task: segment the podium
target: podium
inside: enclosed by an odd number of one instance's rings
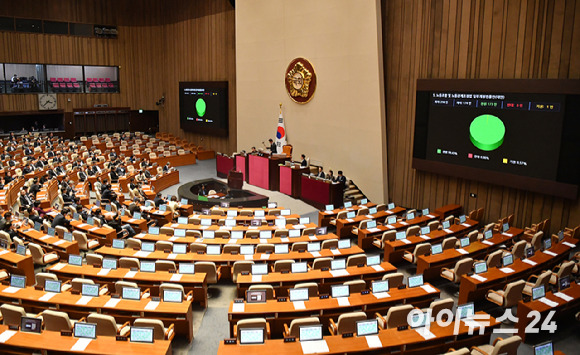
[[[291,159],[287,157],[268,156],[250,155],[245,158],[249,159],[247,175],[248,177],[248,182],[252,185],[277,192],[279,188],[279,171],[278,164],[282,164],[286,161]]]
[[[300,198],[304,201],[321,210],[328,204],[332,204],[336,206],[343,206],[343,199],[344,183],[333,183],[327,180],[320,179],[316,177],[303,175],[301,177],[301,189]]]
[[[232,189],[237,189],[239,190],[243,188],[243,181],[244,183],[243,177],[243,173],[239,171],[231,170],[228,175],[228,187]]]
[[[300,198],[301,184],[301,175],[309,172],[309,167],[302,167],[298,164],[294,164],[290,166],[286,165],[280,165],[279,170],[280,179],[279,184],[279,191],[287,195],[289,195],[295,198]]]

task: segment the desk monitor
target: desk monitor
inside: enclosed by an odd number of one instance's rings
[[[399,240],[406,239],[406,232],[404,231],[397,231],[395,237],[396,235],[396,240]]]
[[[220,203],[220,207],[223,208],[228,208],[230,207],[230,203],[228,202],[223,201],[221,202]]]
[[[211,230],[204,230],[202,234],[202,238],[207,239],[214,239],[215,237],[215,231]]]
[[[229,217],[237,217],[238,213],[238,211],[236,210],[229,210],[226,212],[226,216]]]
[[[144,260],[140,261],[140,271],[143,272],[149,272],[154,273],[156,270],[155,262],[153,261],[147,261]]]
[[[470,245],[470,239],[467,237],[463,238],[461,238],[460,241],[460,245],[462,248],[466,247]]]
[[[241,245],[240,248],[240,254],[243,255],[253,255],[254,253],[254,245]]]
[[[236,220],[232,219],[226,219],[224,222],[224,226],[227,227],[235,227],[236,225]]]
[[[65,232],[63,238],[65,240],[71,242],[73,241],[73,237],[72,233],[68,232]]]
[[[159,227],[151,226],[148,229],[148,234],[157,235],[159,235]]]
[[[10,278],[10,286],[12,287],[21,288],[25,288],[26,286],[26,278],[25,276],[12,274]]]
[[[536,300],[545,297],[546,294],[544,285],[540,285],[540,286],[532,288],[532,300]]]
[[[96,337],[96,323],[75,322],[73,331],[74,337],[81,338],[86,338],[95,339]]]
[[[141,298],[141,293],[140,288],[127,287],[123,287],[122,290],[122,299],[135,300],[140,300]]]
[[[18,244],[16,247],[16,252],[17,254],[22,256],[26,256],[26,247],[27,246]]]
[[[442,228],[444,229],[448,229],[450,226],[450,221],[446,220],[442,222]]]
[[[34,228],[36,231],[40,231],[42,227],[42,224],[38,222],[35,221],[34,224]]]
[[[146,200],[145,203],[145,207],[150,207],[154,206],[154,202],[150,200]]]
[[[203,218],[202,220],[201,218],[200,225],[203,226],[211,226],[212,224],[212,220],[209,218]]]
[[[187,252],[187,246],[186,244],[176,243],[174,245],[173,243],[173,248],[172,252],[175,254],[186,254]]]
[[[142,218],[142,214],[139,212],[134,212],[133,217],[135,219],[140,220]]]
[[[263,210],[255,210],[254,212],[254,216],[257,217],[265,217],[265,211]]]
[[[377,335],[379,330],[378,325],[378,320],[376,319],[370,319],[372,320],[367,320],[357,321],[356,324],[356,330],[357,336]]]
[[[307,325],[303,326],[299,326],[299,341],[301,342],[312,341],[322,340],[323,338],[322,325]]]
[[[327,228],[329,227],[323,226],[325,227],[320,227],[316,228],[315,233],[317,235],[326,235],[327,233]]]
[[[492,229],[489,229],[484,232],[484,236],[485,240],[488,240],[492,238],[493,237],[493,233]]]
[[[487,272],[487,264],[484,260],[483,262],[479,262],[474,264],[474,272],[475,274],[479,274]]]
[[[264,328],[243,328],[238,330],[239,334],[239,342],[241,345],[252,344],[263,344],[265,340]]]
[[[423,275],[421,274],[419,275],[408,277],[408,287],[411,288],[422,286],[424,284],[423,279]]]
[[[124,249],[125,247],[125,241],[121,239],[113,239],[112,244],[112,248],[117,249]]]
[[[132,342],[147,343],[153,343],[154,341],[154,328],[148,327],[139,327],[131,326],[130,333],[130,341]]]
[[[82,286],[81,292],[82,296],[97,297],[99,296],[99,286],[96,284],[89,284],[84,283]]]
[[[141,244],[141,250],[147,252],[154,252],[155,250],[155,243],[153,242],[147,242],[143,241]]]
[[[319,252],[321,249],[321,242],[311,242],[307,244],[307,251],[310,252]]]
[[[558,231],[557,235],[558,237],[558,241],[562,241],[564,238],[564,233],[561,229],[560,231]]]
[[[249,303],[264,303],[267,301],[266,290],[247,290],[246,293],[246,302]]]
[[[289,245],[287,244],[275,244],[275,248],[274,253],[277,254],[288,254],[289,252]]]
[[[297,238],[301,236],[301,232],[300,229],[290,229],[289,228],[288,233],[289,238]]]
[[[41,333],[42,323],[42,319],[40,318],[28,317],[23,316],[25,317],[21,317],[21,324],[20,329],[22,332]]]
[[[50,236],[54,236],[55,234],[55,228],[49,227],[47,233]]]
[[[289,296],[289,298],[291,302],[300,301],[307,301],[309,298],[309,289],[307,288],[292,288],[288,290]]]
[[[74,214],[73,212],[73,219],[78,221],[79,219],[80,221],[80,216],[79,214],[75,212]]]
[[[60,293],[61,291],[61,281],[50,280],[46,279],[48,280],[45,280],[44,289],[45,292]]]
[[[379,265],[380,263],[380,255],[376,254],[378,255],[371,255],[366,257],[366,265],[368,266]]]
[[[252,264],[251,267],[251,274],[254,275],[267,275],[268,273],[268,264],[266,263],[262,263],[264,264]]]
[[[207,245],[206,250],[207,255],[220,255],[221,253],[221,246],[219,245]]]
[[[105,269],[110,269],[114,270],[117,269],[117,259],[113,258],[105,257],[104,259],[103,257],[102,268]]]
[[[87,219],[87,224],[92,225],[94,225],[94,218],[91,216],[90,215]]]
[[[465,223],[466,221],[466,216],[464,215],[460,215],[459,218],[459,223]]]
[[[424,226],[420,228],[420,233],[421,235],[425,235],[430,233],[430,227],[428,226]]]
[[[395,208],[395,204],[394,203],[390,203],[387,205],[387,209],[390,210],[391,210]]]
[[[259,238],[262,239],[271,239],[272,237],[272,231],[270,230],[261,230],[259,233]]]
[[[250,223],[251,226],[258,227],[262,225],[262,223],[260,219],[252,219]]]
[[[127,211],[123,208],[122,207],[119,211],[119,215],[122,216],[124,216],[126,212]]]
[[[351,208],[352,206],[352,202],[350,201],[344,203],[344,208]]]
[[[82,257],[79,255],[69,254],[68,260],[68,264],[78,266],[82,266]]]
[[[377,224],[378,223],[374,220],[370,221],[368,221],[366,225],[367,230],[368,229],[372,228],[376,228]]]
[[[544,250],[547,250],[551,248],[552,244],[552,242],[550,238],[548,238],[543,241]]]
[[[183,293],[181,290],[169,289],[164,289],[163,292],[163,302],[183,303]]]
[[[421,212],[423,216],[428,215],[430,212],[428,208],[426,208],[421,211]]]
[[[502,232],[507,232],[509,229],[510,228],[508,223],[503,223],[502,228]]]
[[[474,304],[475,303],[472,302],[468,303],[457,306],[456,311],[457,316],[458,314],[459,319],[472,318],[475,312],[474,309]]]
[[[526,258],[530,258],[534,255],[535,251],[533,246],[532,246],[525,248],[525,252]]]
[[[310,223],[310,218],[308,217],[301,217],[299,220],[299,224],[305,225]]]
[[[111,212],[112,208],[110,204],[106,204],[105,206],[105,210],[108,212]]]
[[[271,209],[276,208],[277,208],[278,204],[277,206],[277,202],[269,202],[267,206],[267,208]]]
[[[406,219],[407,221],[411,220],[415,218],[415,213],[413,212],[409,213],[406,214]]]
[[[348,285],[332,285],[331,288],[331,295],[333,298],[348,297],[350,296],[350,292],[349,287]]]
[[[180,204],[183,205],[187,205],[188,203],[188,199],[184,198],[183,197],[180,201]]]
[[[534,355],[553,355],[553,345],[551,341],[549,341],[534,346]]]
[[[332,211],[334,210],[334,206],[333,204],[329,204],[325,206],[325,211]]]
[[[159,206],[159,211],[162,212],[166,212],[167,210],[167,205],[165,204]]]
[[[441,254],[443,252],[442,245],[443,244],[435,244],[431,246],[431,254],[434,255]]]
[[[188,221],[188,217],[178,217],[177,222],[179,224],[188,224],[189,220]]]
[[[231,239],[243,239],[244,237],[244,232],[239,230],[235,230],[237,231],[231,231],[230,234]]]
[[[179,263],[179,274],[194,274],[195,272],[195,268],[194,263]]]
[[[0,239],[0,248],[7,250],[9,249],[7,241],[2,239],[1,241]]]
[[[290,209],[283,209],[280,211],[280,215],[283,216],[287,216],[291,214],[291,213]]]
[[[184,229],[175,229],[174,232],[174,236],[177,237],[186,237],[186,230]]]
[[[294,273],[305,273],[308,271],[306,262],[296,262],[291,264],[291,272]]]
[[[366,205],[368,203],[368,199],[366,198],[364,198],[360,200],[359,203],[361,205]]]
[[[389,290],[389,284],[388,280],[376,280],[371,282],[371,290],[373,294],[384,292],[388,292]]]
[[[410,327],[414,329],[419,328],[425,327],[426,326],[428,322],[429,316],[428,312],[422,312],[420,313],[414,312],[411,318]]]
[[[351,247],[351,241],[348,239],[339,239],[338,242],[338,249],[347,249]]]
[[[347,212],[346,217],[348,219],[352,219],[356,217],[356,212],[352,211],[348,211],[350,212]]]
[[[396,224],[397,222],[397,217],[395,216],[390,216],[387,219],[387,223],[385,224],[393,225],[391,224]]]
[[[372,215],[376,214],[378,212],[376,207],[372,207],[370,208],[369,209],[369,214]]]
[[[331,270],[339,270],[346,269],[346,259],[342,258],[341,259],[337,259],[331,260]]]
[[[279,228],[285,228],[287,223],[286,222],[286,218],[282,217],[279,217],[274,220],[274,225]]]
[[[559,279],[559,291],[562,291],[570,287],[570,276],[566,276]]]
[[[513,254],[508,254],[502,257],[502,263],[503,267],[506,267],[512,264],[513,264]]]

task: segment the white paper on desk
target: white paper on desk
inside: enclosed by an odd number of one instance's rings
[[[75,344],[71,347],[71,351],[83,352],[93,339],[87,338],[79,338]]]
[[[371,266],[375,271],[379,272],[384,271],[384,268],[380,265],[373,265]]]
[[[341,253],[340,249],[331,249],[331,253],[334,255],[341,255]]]
[[[421,327],[423,328],[419,328],[415,329],[416,332],[426,340],[429,340],[435,338],[436,336],[425,327]]]
[[[461,254],[466,255],[464,254],[468,254],[470,253],[463,249],[456,249],[458,253],[459,252]]]
[[[116,307],[116,306],[120,301],[122,299],[116,298],[111,298],[110,300],[105,303],[104,307],[109,308],[111,308]]]
[[[301,347],[304,355],[305,354],[327,353],[328,353],[329,349],[326,340],[322,339],[324,340],[310,341],[300,342]]]
[[[233,303],[232,308],[232,312],[235,313],[243,313],[245,310],[245,304],[243,303]]]
[[[351,223],[355,222],[354,221],[354,219],[349,218],[345,220],[348,222]]]
[[[19,288],[10,286],[8,287],[7,287],[3,290],[1,291],[4,293],[15,293],[21,289],[22,288]]]
[[[135,277],[135,276],[137,273],[137,271],[128,271],[125,275],[124,277],[127,278],[131,278]]]
[[[16,334],[16,331],[10,330],[6,330],[0,334],[0,343],[4,343],[8,340],[15,334]]]
[[[375,227],[374,228],[370,228],[366,230],[370,233],[375,233],[380,232],[380,229]]]
[[[261,254],[260,259],[263,260],[268,260],[270,258],[270,254]]]
[[[544,253],[549,255],[552,256],[557,256],[557,254],[553,252],[546,250],[542,252],[544,252]]]
[[[409,224],[407,222],[403,221],[401,221],[400,224],[404,225],[402,226],[406,226]]]
[[[177,254],[174,253],[170,253],[167,257],[167,259],[172,260],[177,258]]]
[[[58,263],[56,264],[49,269],[51,270],[60,270],[68,264],[62,263]]]
[[[262,275],[252,275],[252,282],[261,282],[262,280]]]
[[[485,241],[481,241],[483,242],[481,243],[492,246],[495,245],[491,242],[487,240],[483,240]]]
[[[97,273],[97,275],[102,276],[104,276],[108,274],[110,270],[111,269],[103,268]]]
[[[332,214],[335,212],[331,211],[324,211],[323,214]]]
[[[45,240],[51,238],[51,236],[47,235],[44,236],[39,238],[41,240]]]
[[[388,229],[395,229],[395,227],[389,224],[385,225]]]
[[[382,348],[383,346],[378,335],[367,335],[369,336],[365,336],[367,343],[368,347],[371,348]]]
[[[1,252],[0,250],[0,255],[2,255],[10,252],[7,250],[2,250]]]
[[[513,234],[507,233],[503,232],[505,233],[501,233],[506,236],[511,237],[513,236]]]
[[[524,259],[523,262],[528,264],[532,266],[533,266],[537,265],[537,262],[535,262],[529,259]]]
[[[471,225],[467,223],[462,223],[461,225],[465,227],[470,227]]]
[[[381,292],[377,293],[373,293],[373,295],[376,297],[374,298],[380,299],[387,298],[391,297],[389,293],[387,292]]]
[[[309,240],[318,240],[317,236],[311,236],[313,235],[309,236]]]
[[[203,242],[203,238],[198,238],[194,241],[197,243],[202,243]]]
[[[149,256],[151,252],[143,251],[139,251],[135,252],[133,256],[138,258],[139,257],[144,257],[142,258]]]
[[[244,255],[244,260],[252,260],[254,259],[254,255],[253,254],[249,255],[248,254]]]
[[[92,227],[94,228],[90,228],[89,231],[93,232],[99,229],[101,227]]]
[[[406,239],[401,239],[400,241],[406,244],[411,244],[411,240],[410,242],[409,240],[405,238]]]
[[[569,296],[568,295],[561,292],[556,292],[558,293],[554,293],[554,297],[555,296],[562,299],[567,302],[573,300],[573,297]]]
[[[237,239],[229,239],[227,243],[228,244],[237,244]]]
[[[80,299],[74,304],[81,305],[87,305],[93,298],[94,297],[88,296],[81,296]]]
[[[204,230],[208,228],[210,226],[200,226],[199,229]]]
[[[82,223],[78,225],[79,228],[83,228],[89,224]]]
[[[498,269],[502,272],[507,274],[515,272],[514,270],[508,267],[506,267]]]
[[[318,252],[311,252],[311,255],[314,257],[319,257],[322,255]]]
[[[423,285],[419,286],[425,291],[428,293],[433,293],[438,291],[430,285],[428,284]]]
[[[133,218],[132,218],[127,221],[130,223],[135,223],[137,220]]]
[[[435,218],[435,216],[430,214],[427,214],[426,217],[433,218]]]
[[[140,233],[136,235],[135,238],[136,238],[140,239],[144,237],[144,234]]]
[[[350,275],[348,271],[345,269],[342,269],[338,270],[330,270],[331,275],[334,277],[346,276]]]
[[[551,307],[555,307],[558,306],[558,303],[550,300],[544,297],[543,297],[539,299],[539,301]]]
[[[304,301],[293,301],[293,305],[296,311],[297,310],[302,310],[306,309]]]
[[[481,282],[484,282],[488,279],[486,278],[476,274],[470,276],[472,277],[472,278],[477,280]]]
[[[375,216],[368,214],[370,215],[366,215],[366,218],[369,219],[373,219],[374,217]]]
[[[174,241],[178,239],[178,237],[173,236],[168,239],[168,240],[173,242]]]
[[[181,274],[172,274],[171,279],[170,277],[170,281],[172,281],[176,282],[180,281],[183,275]]]
[[[285,238],[281,238],[281,242],[284,243],[288,243],[290,241],[289,238],[283,237]]]
[[[571,248],[575,248],[576,246],[576,245],[565,241],[561,243]]]
[[[449,234],[453,233],[453,231],[449,229],[444,229],[442,230]]]
[[[249,226],[248,229],[253,230],[255,230],[259,228],[256,226]]]
[[[53,243],[53,245],[60,245],[66,242],[66,240],[58,240],[58,241]]]
[[[41,301],[46,302],[50,300],[50,299],[56,295],[58,293],[48,292],[46,293],[37,300]]]
[[[158,307],[159,303],[159,302],[154,301],[150,301],[144,308],[144,310],[154,310]]]
[[[340,297],[336,299],[338,303],[339,306],[350,306],[349,298],[347,297]]]
[[[262,244],[264,244],[268,242],[267,239],[259,239],[259,243]]]
[[[294,229],[305,229],[306,227],[305,225],[301,224],[296,224],[298,225],[294,225],[293,228]]]
[[[230,231],[232,230],[232,227],[226,226],[222,226],[218,228],[221,230],[225,230]]]
[[[425,240],[430,240],[431,238],[429,236],[425,235],[420,235],[419,237]]]
[[[178,223],[173,223],[175,224],[171,224],[172,229],[173,228],[175,228],[179,227],[180,224]]]

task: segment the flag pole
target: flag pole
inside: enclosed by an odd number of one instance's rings
[[[282,112],[282,103],[279,104],[280,108],[280,115]]]

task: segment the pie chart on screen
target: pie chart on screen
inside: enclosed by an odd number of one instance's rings
[[[469,130],[470,132],[470,139],[474,146],[483,151],[492,151],[498,148],[503,144],[505,135],[505,126],[502,120],[494,115],[486,114],[477,117],[471,122]]]

